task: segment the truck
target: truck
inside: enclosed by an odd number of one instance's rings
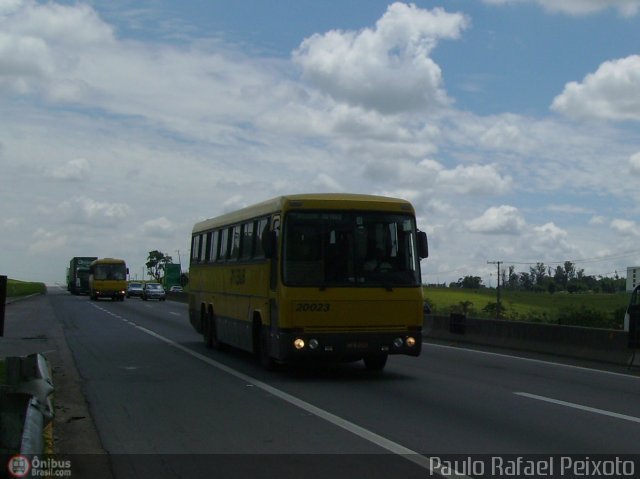
[[[97,259],[97,257],[73,257],[70,261],[67,271],[67,288],[70,293],[75,295],[88,294],[89,292],[89,270],[91,263]]]

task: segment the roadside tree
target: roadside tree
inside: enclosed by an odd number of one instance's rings
[[[148,274],[154,278],[157,282],[161,282],[162,278],[163,278],[165,273],[166,265],[173,262],[171,256],[165,254],[159,251],[155,250],[149,252],[149,255],[145,264]]]

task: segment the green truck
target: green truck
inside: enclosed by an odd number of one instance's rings
[[[89,268],[92,262],[98,258],[96,257],[73,257],[70,261],[67,271],[67,288],[70,293],[77,295],[89,293]]]

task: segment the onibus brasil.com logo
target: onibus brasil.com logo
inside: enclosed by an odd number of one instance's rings
[[[18,454],[10,458],[7,465],[8,473],[14,478],[37,477],[71,477],[71,461],[52,458],[40,458],[37,456],[30,458],[24,455]]]

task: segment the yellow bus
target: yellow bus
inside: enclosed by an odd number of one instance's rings
[[[96,300],[104,297],[108,297],[114,300],[124,301],[127,285],[126,278],[128,271],[125,261],[121,259],[109,258],[101,258],[92,262],[89,269],[90,274],[89,278],[90,300]]]
[[[189,314],[191,324],[203,336],[207,346],[218,348],[224,343],[255,353],[265,368],[270,369],[278,362],[290,362],[305,358],[332,359],[351,361],[363,359],[368,369],[383,370],[389,354],[419,355],[421,351],[421,332],[423,321],[423,303],[420,262],[428,254],[426,234],[417,230],[414,209],[406,200],[376,196],[348,194],[301,194],[281,197],[195,224],[192,233],[190,264]]]

